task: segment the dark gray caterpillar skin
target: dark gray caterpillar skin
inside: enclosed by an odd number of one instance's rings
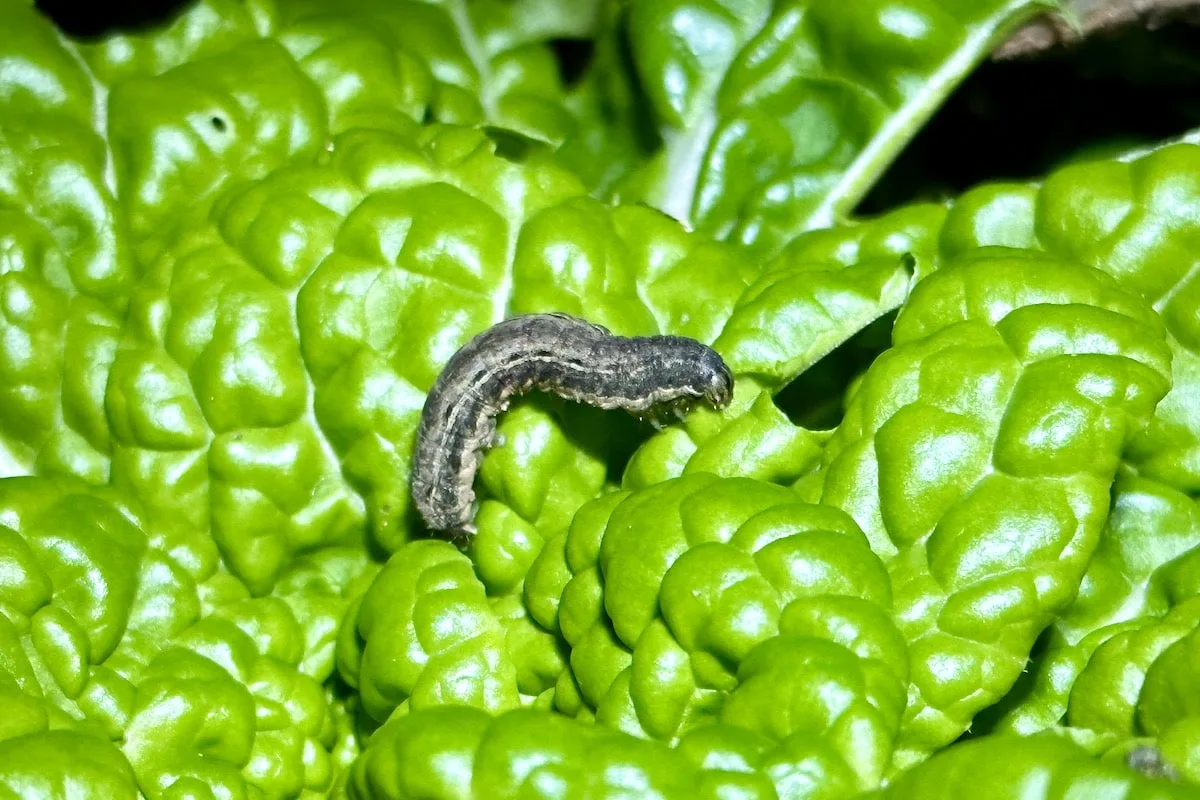
[[[411,478],[413,500],[429,528],[462,536],[475,533],[473,480],[486,448],[494,443],[497,415],[507,409],[510,399],[534,388],[604,409],[622,409],[638,415],[664,405],[703,399],[719,409],[729,403],[734,383],[730,370],[715,351],[694,339],[676,336],[620,337],[597,325],[560,313],[521,315],[504,321],[479,334],[451,357],[427,397],[418,431]]]

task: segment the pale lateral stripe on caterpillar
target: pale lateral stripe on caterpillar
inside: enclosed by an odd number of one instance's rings
[[[692,338],[677,336],[619,337],[598,325],[561,313],[519,315],[501,322],[477,335],[452,356],[430,390],[420,420],[411,477],[412,496],[429,529],[467,536],[474,533],[474,478],[484,451],[494,440],[497,415],[506,409],[511,398],[533,389],[548,391],[566,399],[606,409],[622,409],[638,415],[661,405],[702,398],[718,409],[730,403],[734,377],[717,352]]]

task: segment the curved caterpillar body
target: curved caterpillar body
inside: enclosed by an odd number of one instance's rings
[[[426,399],[418,431],[411,478],[412,496],[429,529],[468,535],[475,533],[473,480],[485,450],[494,443],[497,415],[507,409],[511,397],[536,389],[605,409],[619,408],[639,415],[662,405],[702,398],[719,409],[729,403],[734,383],[730,370],[715,351],[694,339],[676,336],[620,337],[597,325],[561,313],[523,315],[505,320],[479,334],[451,357]]]

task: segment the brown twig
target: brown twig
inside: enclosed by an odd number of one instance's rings
[[[994,51],[992,57],[996,60],[1008,60],[1035,57],[1057,48],[1069,48],[1093,36],[1113,34],[1135,27],[1154,30],[1168,24],[1178,22],[1200,25],[1200,0],[1065,0],[1063,11],[1041,16],[1023,25]]]

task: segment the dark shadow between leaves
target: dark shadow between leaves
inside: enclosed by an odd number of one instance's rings
[[[82,40],[95,39],[117,34],[135,34],[171,24],[194,4],[189,0],[118,0],[114,2],[94,4],[77,2],[73,0],[36,0],[35,5],[40,12],[48,17],[67,35]]]
[[[485,126],[480,130],[495,144],[495,155],[512,163],[526,163],[536,158],[550,158],[553,154],[553,148],[547,143],[514,130],[497,126]]]
[[[812,430],[829,430],[840,424],[845,411],[845,404],[851,384],[865,372],[879,355],[890,347],[892,330],[897,312],[892,311],[875,320],[833,350],[792,381],[774,396],[775,405],[796,425]]]
[[[1069,48],[1057,49],[1034,59],[985,62],[962,83],[893,163],[855,210],[855,215],[870,216],[909,203],[953,197],[984,181],[1031,181],[1065,164],[1093,157],[1108,157],[1133,147],[1152,145],[1200,126],[1200,94],[1191,89],[1200,78],[1200,28],[1179,23],[1156,30],[1131,28],[1116,35],[1096,36]]]
[[[594,45],[593,41],[582,39],[555,39],[547,42],[554,53],[559,66],[560,79],[564,87],[569,90],[578,85],[585,75],[593,57]]]

